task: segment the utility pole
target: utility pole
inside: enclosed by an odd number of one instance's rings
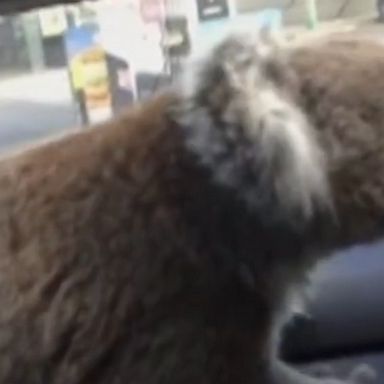
[[[307,11],[308,19],[308,25],[311,30],[312,28],[312,30],[317,28],[319,22],[318,18],[317,1],[318,0],[306,0]]]

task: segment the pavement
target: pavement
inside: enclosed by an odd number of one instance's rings
[[[72,98],[66,70],[55,70],[9,78],[0,80],[0,153],[39,139],[60,134],[78,129],[78,117],[77,110]]]

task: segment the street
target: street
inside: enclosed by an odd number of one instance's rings
[[[43,138],[78,129],[77,111],[71,97],[67,74],[66,70],[56,70],[37,74],[33,74],[0,80],[0,153],[26,143]]]

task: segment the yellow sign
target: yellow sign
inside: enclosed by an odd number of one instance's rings
[[[96,46],[78,54],[71,60],[70,67],[73,85],[76,91],[82,90],[86,107],[91,121],[101,120],[108,117],[112,114],[112,99],[110,90],[108,70],[107,65],[105,51],[100,47]]]

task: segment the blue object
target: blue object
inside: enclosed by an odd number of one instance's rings
[[[97,27],[86,25],[79,27],[73,27],[68,29],[64,37],[67,56],[69,61],[78,54],[83,52],[96,44],[96,35],[98,31]]]

